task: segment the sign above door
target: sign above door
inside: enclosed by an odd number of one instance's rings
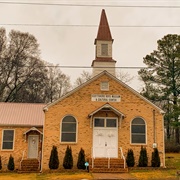
[[[91,101],[106,102],[120,102],[121,98],[120,95],[113,95],[99,94],[92,94],[91,97]]]

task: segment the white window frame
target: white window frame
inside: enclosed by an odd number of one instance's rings
[[[64,116],[61,121],[60,126],[61,126],[60,129],[60,143],[63,144],[77,144],[78,134],[78,121],[77,120],[73,115],[69,114],[69,115]],[[72,142],[66,141],[61,141],[62,137],[62,127],[63,119],[68,116],[72,116],[76,121],[76,141]]]
[[[100,84],[100,89],[103,91],[109,91],[109,82],[107,81],[102,81]]]
[[[99,129],[101,128],[114,129],[118,129],[118,118],[116,117],[94,117],[93,120],[93,128],[97,129],[95,128]],[[104,121],[104,127],[95,127],[95,119],[103,119]],[[106,120],[109,119],[115,119],[116,121],[116,127],[107,127],[107,121]]]
[[[131,120],[130,125],[130,144],[133,145],[147,145],[147,125],[145,120],[141,117],[135,117]],[[145,125],[145,143],[133,143],[132,140],[132,127],[131,129],[132,125],[132,121],[137,118],[140,118],[144,121]]]
[[[1,150],[4,151],[13,151],[14,150],[15,138],[15,130],[13,129],[3,129],[2,134],[2,143]],[[4,140],[4,131],[13,131],[13,139],[12,143],[13,143],[12,149],[3,149],[3,145],[4,141],[3,138]],[[5,142],[7,142],[6,140]]]

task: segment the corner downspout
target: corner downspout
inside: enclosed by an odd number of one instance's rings
[[[163,114],[162,120],[163,134],[163,164],[164,168],[166,168],[165,161],[165,137],[164,132],[165,134],[164,129],[164,112]]]
[[[43,134],[42,143],[42,147],[41,160],[41,167],[40,171],[41,173],[43,169],[43,165],[44,157],[43,159],[44,155],[44,138],[45,124],[45,114],[47,110],[48,112],[48,108],[44,108],[43,111],[44,111],[44,115],[43,128]]]
[[[153,110],[153,131],[154,129],[153,134],[153,140],[155,144],[156,142],[156,129],[155,116],[155,110]]]

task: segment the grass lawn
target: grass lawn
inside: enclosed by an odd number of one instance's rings
[[[93,179],[91,173],[81,173],[77,172],[79,173],[47,173],[49,174],[43,173],[34,173],[26,174],[22,173],[24,174],[12,173],[0,173],[0,179],[5,180],[16,180],[14,179],[23,180],[62,180],[66,179],[70,180],[77,179],[75,180],[80,179],[78,180],[83,179]]]
[[[167,153],[166,156],[166,169],[146,170],[130,170],[129,172],[131,175],[139,180],[139,179],[148,180],[152,179],[161,180],[180,180],[180,176],[176,176],[178,175],[176,174],[179,169],[180,172],[180,153],[171,153],[173,154]],[[67,179],[71,180],[76,179],[93,179],[92,175],[91,173],[83,172],[78,172],[76,173],[71,172],[67,173],[34,173],[28,174],[8,173],[0,173],[0,179],[5,180],[13,180],[17,179],[24,180],[62,180]]]
[[[153,170],[134,170],[130,171],[130,174],[134,176],[135,178],[140,179],[154,179],[158,180],[162,179],[175,180],[180,180],[180,176],[177,176],[177,171],[179,170],[180,172],[180,153],[167,153],[166,156],[166,169],[158,169],[151,171]]]

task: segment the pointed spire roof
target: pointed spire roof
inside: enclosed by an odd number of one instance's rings
[[[98,32],[97,37],[95,40],[95,43],[96,45],[96,41],[99,40],[113,41],[110,30],[108,22],[105,11],[103,8],[102,11],[100,21]]]

